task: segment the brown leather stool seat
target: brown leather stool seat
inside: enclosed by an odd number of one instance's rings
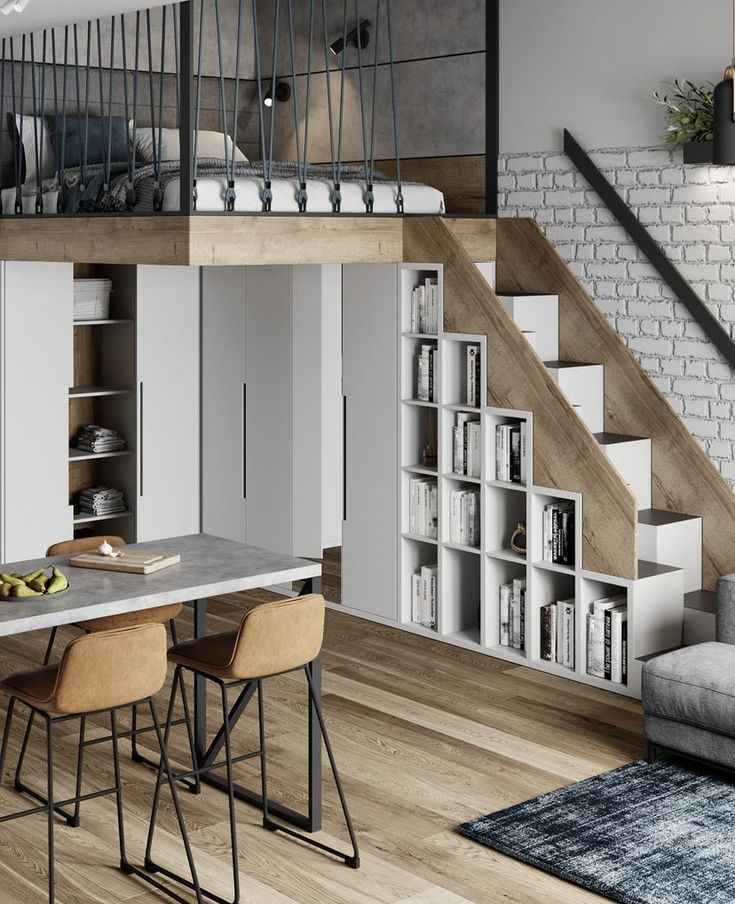
[[[149,706],[160,748],[160,771],[165,774],[169,782],[192,874],[192,888],[198,890],[198,882],[165,748],[164,738],[153,699],[163,686],[167,674],[166,631],[163,624],[151,623],[104,632],[87,633],[76,638],[67,646],[59,663],[13,673],[0,681],[0,691],[10,697],[0,756],[0,782],[4,774],[15,707],[19,701],[46,723],[47,782],[45,796],[16,780],[15,789],[32,797],[39,805],[27,810],[0,816],[0,823],[42,812],[47,812],[49,865],[48,870],[48,901],[53,904],[55,897],[54,824],[57,812],[73,825],[78,823],[79,806],[82,800],[109,795],[116,796],[121,869],[129,873],[142,874],[126,860],[123,814],[123,790],[120,771],[116,709],[146,702]],[[65,800],[57,800],[54,795],[53,730],[57,723],[80,718],[80,728],[75,795]],[[81,786],[83,749],[102,740],[112,742],[115,783],[113,787],[83,795]],[[110,737],[85,740],[85,720],[91,715],[109,711],[111,731]],[[155,885],[154,880],[143,873],[142,877]],[[26,737],[21,754],[22,758],[27,744]],[[74,812],[64,809],[73,804]]]
[[[256,757],[260,759],[263,826],[272,831],[280,831],[338,857],[354,868],[360,867],[358,845],[321,708],[321,701],[314,688],[310,666],[320,655],[323,641],[325,614],[325,599],[317,593],[264,604],[252,608],[244,615],[238,630],[211,635],[175,645],[168,651],[168,658],[176,667],[165,734],[168,738],[178,685],[183,686],[182,670],[190,670],[197,676],[213,682],[219,686],[222,704],[222,726],[203,761],[198,757],[191,734],[189,739],[193,770],[173,777],[177,780],[194,776],[205,781],[211,771],[225,767],[228,792],[234,902],[240,899],[237,834],[233,772],[234,764]],[[303,669],[306,676],[310,703],[316,713],[352,845],[351,853],[345,853],[275,822],[270,816],[267,785],[265,721],[263,683],[266,678]],[[253,689],[258,692],[259,750],[233,757],[231,739],[231,728],[242,713],[241,699]],[[187,879],[151,859],[162,778],[159,770],[147,845],[149,867],[171,879],[186,884]],[[230,711],[228,700],[228,688],[246,686]],[[217,753],[223,745],[225,750],[224,762],[216,762]],[[220,901],[224,900],[203,889],[203,895]]]

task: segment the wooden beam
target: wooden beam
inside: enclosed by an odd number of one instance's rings
[[[446,330],[487,335],[487,376],[490,405],[534,411],[534,481],[540,485],[581,492],[583,496],[582,565],[586,570],[632,579],[637,577],[636,540],[637,509],[634,497],[589,430],[556,385],[542,362],[531,348],[448,225],[439,218],[406,218],[404,225],[404,260],[415,263],[434,262],[444,263],[444,325]],[[502,258],[504,246],[500,243],[498,255]]]
[[[497,231],[495,218],[486,217],[444,217],[443,221],[474,262],[488,262],[496,260]]]
[[[0,259],[7,261],[33,261],[91,263],[148,264],[187,264],[189,260],[189,232],[188,219],[180,216],[131,216],[117,214],[108,216],[0,217]]]
[[[503,293],[551,293],[560,295],[560,354],[564,359],[600,362],[605,365],[605,429],[610,432],[652,437],[653,506],[658,509],[698,516],[703,518],[703,576],[705,589],[714,590],[718,576],[735,572],[735,494],[611,326],[595,303],[582,288],[534,221],[505,219],[499,221],[499,255],[498,286]]]
[[[401,176],[404,181],[420,182],[440,190],[444,195],[446,212],[451,215],[464,214],[484,214],[486,210],[486,155],[466,155],[464,156],[412,158],[401,159]],[[394,179],[396,171],[395,160],[376,160],[375,169]]]
[[[398,217],[348,216],[311,216],[303,215],[273,215],[197,216],[190,218],[190,264],[200,266],[278,264],[393,263],[402,261],[402,220]]]

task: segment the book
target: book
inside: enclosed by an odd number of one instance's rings
[[[449,522],[449,543],[478,548],[480,544],[480,491],[467,489],[455,489],[450,491],[449,504],[450,517]]]
[[[411,478],[409,482],[409,533],[434,539],[438,538],[438,494],[436,481],[424,478]]]
[[[499,635],[500,644],[504,646],[510,646],[510,608],[512,592],[512,584],[502,584],[499,589],[500,628]]]
[[[415,287],[412,292],[411,299],[410,324],[410,331],[415,334],[438,334],[439,306],[439,293],[437,279],[429,277],[422,284]]]
[[[435,345],[427,344],[422,344],[416,356],[416,399],[420,401],[437,402],[438,375],[437,362],[438,350]]]
[[[466,351],[467,405],[471,407],[480,407],[482,379],[481,372],[481,347],[474,345],[468,345]]]
[[[606,612],[606,618],[609,611],[610,631],[610,680],[615,683],[623,684],[623,651],[622,647],[623,639],[623,623],[627,623],[627,606],[619,606]]]
[[[575,599],[568,599],[558,602],[557,607],[557,661],[563,665],[573,669],[575,665]]]
[[[421,567],[420,572],[411,575],[411,613],[412,621],[427,628],[436,629],[437,623],[437,581],[438,565],[426,565]]]
[[[556,661],[557,610],[556,603],[552,602],[543,606],[540,611],[540,625],[541,629],[540,640],[540,645],[541,659],[547,661],[552,662]]]
[[[452,469],[454,473],[462,475],[479,477],[481,473],[481,427],[479,414],[467,412],[457,412],[455,416],[455,424],[453,428],[453,464]]]
[[[606,632],[606,623],[611,617],[607,615],[611,610],[620,609],[625,609],[626,598],[624,594],[618,594],[611,597],[607,597],[596,600],[590,604],[587,617],[587,657],[586,668],[588,674],[600,678],[611,677],[612,665],[612,642],[611,625]],[[621,635],[621,652],[620,656],[622,664],[622,632]]]
[[[517,649],[525,650],[525,611],[526,579],[516,578],[512,583],[511,611],[512,637],[512,646]]]
[[[542,521],[542,551],[544,561],[573,567],[575,559],[575,504],[571,501],[549,503],[544,506]]]

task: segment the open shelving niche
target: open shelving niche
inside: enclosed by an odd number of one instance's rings
[[[399,445],[398,475],[399,495],[399,551],[398,622],[375,615],[377,621],[548,673],[631,697],[639,697],[642,658],[680,644],[680,620],[670,604],[681,592],[681,570],[640,561],[637,581],[597,574],[582,569],[582,494],[535,485],[533,479],[533,412],[490,407],[486,403],[486,378],[482,379],[480,407],[470,409],[465,403],[463,380],[464,347],[472,343],[481,347],[481,374],[487,375],[486,337],[443,332],[443,274],[441,265],[402,265],[398,269]],[[591,602],[618,593],[626,597],[628,610],[628,682],[624,685],[586,674],[586,615]],[[575,601],[575,668],[540,659],[540,612],[543,605],[573,597]],[[543,506],[552,501],[572,501],[575,507],[574,566],[558,565],[542,560]],[[481,417],[482,452],[480,477],[469,477],[452,473],[452,428],[456,411],[477,411]],[[448,501],[451,488],[463,486],[481,491],[481,527],[479,548],[466,548],[450,542]],[[496,480],[495,431],[499,423],[526,423],[526,483],[522,484]],[[526,578],[525,650],[516,649],[499,644],[499,587],[515,578]],[[409,489],[412,476],[437,480],[438,489],[438,538],[433,540],[409,532]],[[438,565],[437,627],[430,629],[412,621],[411,576],[424,565]],[[439,289],[439,332],[432,335],[411,332],[411,291],[428,277],[436,278]],[[437,345],[437,402],[416,402],[415,358],[423,342]],[[527,556],[512,551],[509,538],[521,520],[527,525]],[[435,441],[437,463],[422,460],[423,450]]]
[[[75,265],[75,278],[109,278],[112,282],[109,318],[102,320],[74,321],[74,384],[69,391],[69,504],[75,504],[77,493],[86,487],[104,485],[123,489],[128,509],[123,513],[97,516],[80,513],[75,506],[73,521],[75,537],[106,529],[130,542],[136,539],[135,509],[136,491],[136,467],[135,444],[138,410],[136,394],[136,340],[135,325],[136,301],[135,268]],[[71,447],[79,427],[90,422],[117,429],[127,440],[127,450],[95,454],[84,452]]]

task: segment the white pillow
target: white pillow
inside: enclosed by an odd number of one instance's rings
[[[21,138],[25,159],[25,184],[36,183],[36,160],[35,151],[36,141],[34,129],[34,117],[25,115],[22,118],[22,133]],[[42,174],[42,181],[53,178],[56,171],[57,163],[49,129],[44,125],[42,117],[36,117],[35,121],[39,140],[43,149]],[[16,136],[21,133],[21,116],[16,114],[15,118],[16,126]]]
[[[200,130],[198,136],[197,154],[199,158],[211,158],[224,159],[224,142],[223,133],[212,131],[206,131]],[[159,160],[164,161],[178,161],[180,157],[180,138],[178,129],[161,129],[161,147],[159,151]],[[150,127],[138,127],[136,134],[136,150],[139,157],[147,163],[154,163],[153,138]],[[239,148],[236,148],[235,162],[248,163],[248,159]],[[232,139],[227,135],[227,159],[231,159],[232,151]],[[158,143],[158,129],[156,129],[155,136],[156,146]],[[133,124],[131,120],[130,129],[132,134]]]

